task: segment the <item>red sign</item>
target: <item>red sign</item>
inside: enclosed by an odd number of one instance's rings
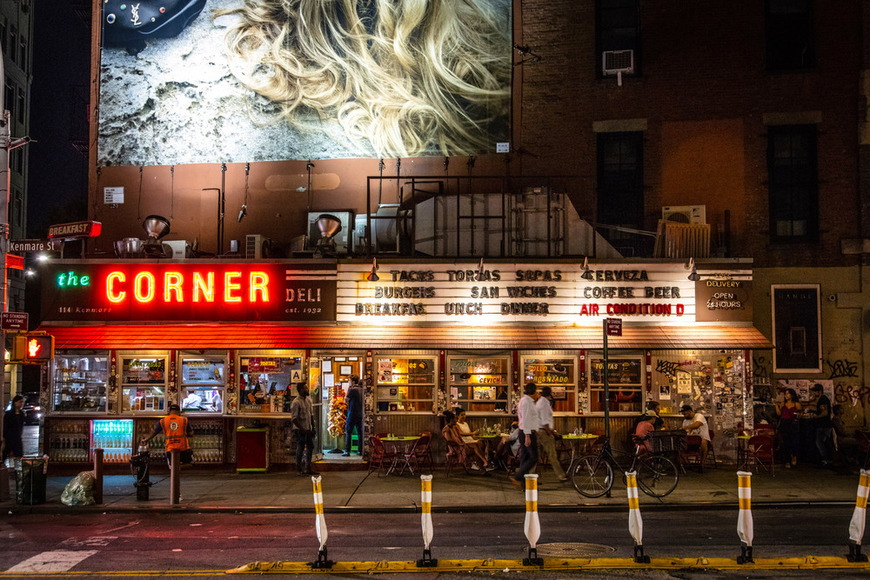
[[[277,372],[279,369],[280,359],[272,358],[252,357],[248,359],[248,373],[260,373]]]
[[[606,336],[622,336],[622,320],[618,318],[606,318],[605,322]]]
[[[334,265],[210,262],[184,263],[103,263],[67,262],[48,264],[42,267],[41,274],[44,283],[42,320],[59,321],[334,321],[336,304],[336,271]]]
[[[28,330],[29,317],[28,313],[14,312],[2,312],[2,330],[24,331]]]
[[[24,258],[20,256],[12,254],[5,254],[5,265],[7,269],[11,269],[24,270]]]
[[[91,221],[86,221],[82,222],[76,222],[51,225],[48,232],[48,238],[55,238],[68,239],[94,237],[98,237],[101,232],[101,222]]]

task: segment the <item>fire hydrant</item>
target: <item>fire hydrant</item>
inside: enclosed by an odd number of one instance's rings
[[[142,501],[149,501],[149,490],[152,484],[150,481],[150,457],[147,445],[144,444],[139,446],[137,455],[133,456],[130,460],[131,470],[135,476],[135,486],[137,490],[137,500]]]

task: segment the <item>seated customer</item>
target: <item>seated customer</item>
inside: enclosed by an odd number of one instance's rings
[[[509,435],[503,435],[497,445],[495,452],[495,461],[499,463],[501,467],[507,470],[508,465],[511,458],[518,458],[520,447],[519,436],[521,433],[517,421],[513,421],[510,427],[510,431]]]
[[[462,444],[472,451],[482,462],[483,466],[494,470],[494,466],[489,464],[486,458],[486,448],[484,442],[476,437],[478,430],[472,431],[466,420],[466,411],[461,408],[457,408],[457,412],[456,431],[460,439]]]
[[[656,419],[654,422],[654,426],[655,430],[661,430],[664,426],[664,422],[660,415],[659,409],[660,405],[658,401],[653,400],[649,400],[646,405],[647,413],[651,413],[655,415]]]
[[[652,450],[649,439],[649,434],[655,430],[655,422],[658,417],[653,413],[649,413],[644,415],[637,425],[634,435],[636,439],[637,444],[643,448],[647,452],[652,452]]]
[[[684,417],[682,428],[690,435],[695,435],[701,438],[700,448],[701,460],[701,464],[704,464],[708,450],[710,438],[708,425],[705,417],[700,412],[695,413],[690,405],[686,404],[681,407],[681,412]]]

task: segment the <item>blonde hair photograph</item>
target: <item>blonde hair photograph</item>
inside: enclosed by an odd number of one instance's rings
[[[251,113],[269,113],[271,123],[286,122],[302,133],[317,131],[321,122],[336,121],[354,148],[383,157],[404,157],[430,154],[467,155],[494,150],[496,140],[508,141],[511,70],[511,0],[242,0],[241,6],[213,11],[213,17],[234,16],[224,39],[232,73],[244,87],[267,100],[247,99]]]

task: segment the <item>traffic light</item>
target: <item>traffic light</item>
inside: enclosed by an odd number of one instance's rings
[[[54,337],[47,334],[22,333],[14,335],[12,352],[10,362],[33,363],[40,363],[50,361],[54,356]]]

